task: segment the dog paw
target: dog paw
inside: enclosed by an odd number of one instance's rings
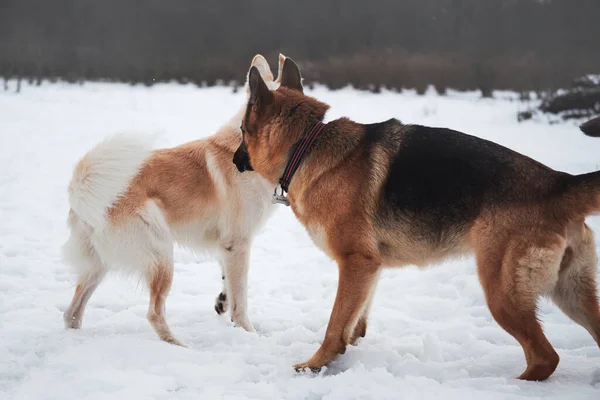
[[[367,322],[366,318],[360,318],[355,328],[352,336],[350,339],[349,343],[352,345],[356,346],[361,338],[363,338],[366,336],[367,326]]]
[[[232,316],[231,321],[233,322],[236,327],[240,327],[247,331],[248,332],[256,332],[252,324],[247,316],[242,317],[237,315],[233,315],[235,316]]]
[[[297,373],[310,374],[317,374],[321,371],[322,367],[318,366],[310,366],[309,362],[305,362],[303,363],[299,363],[294,365],[293,367]]]
[[[162,340],[170,344],[186,348],[187,346],[181,342],[172,335],[170,334],[165,335],[161,336],[161,340]]]
[[[220,315],[228,311],[228,301],[226,293],[222,292],[216,297],[215,304],[214,308],[216,312]]]
[[[66,329],[80,329],[81,327],[81,320],[77,318],[70,313],[66,311],[63,317]]]

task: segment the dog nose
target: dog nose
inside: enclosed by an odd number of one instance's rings
[[[234,163],[236,166],[236,167],[240,173],[246,171],[246,165],[245,167],[244,163],[238,163],[234,161]]]
[[[244,143],[243,142],[234,154],[233,161],[237,168],[239,172],[254,171],[250,162],[250,158]]]

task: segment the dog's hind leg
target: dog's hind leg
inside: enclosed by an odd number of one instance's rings
[[[71,233],[69,238],[63,247],[63,254],[66,260],[77,272],[78,276],[78,280],[75,292],[70,305],[66,310],[63,315],[66,328],[78,329],[81,327],[83,315],[88,301],[98,286],[106,275],[107,270],[91,242],[90,237],[92,233],[91,227],[79,219],[72,210],[69,214],[68,223],[71,229]]]
[[[535,244],[525,242],[522,237],[503,248],[494,248],[493,244],[484,249],[479,249],[477,254],[478,272],[486,297],[487,303],[492,315],[499,325],[515,338],[523,348],[528,367],[518,378],[525,380],[545,380],[553,373],[559,362],[559,357],[546,337],[536,316],[537,301],[540,294],[548,292],[556,285],[561,258],[564,251],[564,241],[557,240],[539,248],[539,242]]]
[[[172,333],[166,321],[166,313],[165,302],[172,284],[174,268],[172,261],[157,260],[150,270],[149,284],[150,296],[150,302],[147,316],[148,320],[156,332],[162,340],[176,345],[183,346],[183,344],[176,339]]]
[[[551,293],[551,298],[560,309],[574,321],[587,329],[600,347],[600,309],[597,294],[596,274],[597,260],[593,232],[585,225],[584,232],[580,241],[565,251],[557,285]]]
[[[217,300],[229,305],[232,320],[234,324],[241,327],[247,331],[254,332],[255,330],[247,315],[247,294],[250,246],[248,241],[243,239],[225,241],[221,247],[220,255],[222,264],[224,267],[225,284],[226,288],[219,296]],[[216,308],[220,307],[218,302]]]
[[[148,285],[150,298],[147,318],[153,328],[162,340],[175,345],[184,346],[181,342],[176,339],[169,327],[166,320],[166,309],[165,305],[173,280],[174,269],[173,252],[173,237],[161,211],[153,201],[147,203],[145,208],[138,212],[137,219],[133,220],[129,229],[121,231],[124,241],[129,240],[132,251],[128,258],[135,268],[141,270]]]
[[[88,300],[106,275],[106,269],[102,267],[99,260],[94,260],[93,262],[98,263],[98,268],[85,275],[81,276],[78,281],[72,301],[68,309],[64,312],[63,316],[66,328],[79,329],[81,326],[83,316]]]

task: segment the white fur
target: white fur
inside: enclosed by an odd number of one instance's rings
[[[145,136],[119,135],[105,140],[88,152],[78,163],[69,186],[69,202],[72,210],[69,215],[68,223],[71,229],[71,235],[63,247],[64,259],[77,270],[79,288],[64,316],[66,327],[79,328],[86,303],[107,272],[112,269],[127,271],[142,277],[148,284],[157,273],[170,277],[173,272],[173,247],[175,242],[194,251],[216,251],[223,274],[223,292],[227,300],[217,298],[216,306],[222,305],[224,312],[229,305],[233,322],[249,331],[255,330],[247,316],[247,278],[250,248],[253,238],[269,217],[273,208],[270,199],[274,187],[256,173],[237,174],[233,183],[227,183],[209,148],[204,153],[207,167],[212,180],[216,186],[218,209],[208,204],[201,215],[182,224],[170,225],[160,207],[150,199],[133,219],[114,225],[108,222],[107,212],[126,190],[151,152],[152,140]],[[164,316],[164,303],[170,284],[170,279],[166,289],[157,295],[152,295],[147,317],[162,340],[181,345],[171,333]],[[257,56],[253,61],[272,90],[278,87],[264,58]],[[228,132],[239,131],[245,108],[243,108],[221,129]]]
[[[77,215],[96,230],[102,230],[106,222],[106,212],[118,198],[128,187],[132,179],[137,173],[141,165],[150,153],[153,140],[148,137],[130,134],[120,134],[106,139],[98,144],[81,159],[76,167],[68,189],[70,205]]]

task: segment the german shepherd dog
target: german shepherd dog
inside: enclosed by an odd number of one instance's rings
[[[425,265],[468,252],[475,253],[479,276],[489,308],[496,321],[522,345],[528,367],[518,378],[526,380],[544,380],[552,374],[560,358],[545,336],[536,315],[537,297],[547,294],[572,320],[586,328],[600,346],[600,314],[595,278],[597,261],[593,233],[583,220],[587,215],[600,211],[600,171],[576,176],[554,170],[534,160],[497,144],[449,129],[404,124],[394,119],[374,124],[360,124],[341,117],[324,125],[306,153],[289,185],[287,200],[316,245],[338,262],[339,276],[337,294],[323,343],[310,360],[295,365],[296,370],[319,370],[366,333],[368,312],[378,275],[383,266]],[[284,61],[280,88],[270,91],[256,68],[249,72],[250,97],[242,124],[243,142],[233,158],[239,171],[254,170],[274,185],[279,182],[292,154],[297,154],[296,144],[324,118],[329,106],[303,94],[300,71],[290,58]]]
[[[215,251],[222,269],[223,289],[216,300],[215,309],[220,315],[230,307],[232,322],[250,332],[254,329],[247,315],[247,278],[250,247],[254,237],[273,209],[270,199],[273,186],[258,174],[240,174],[230,161],[241,141],[240,124],[245,111],[244,107],[214,135],[205,139],[193,141],[174,148],[151,151],[147,136],[120,135],[105,140],[86,154],[76,166],[68,189],[70,208],[68,219],[71,234],[63,249],[67,262],[74,266],[78,276],[77,286],[70,306],[64,313],[66,328],[80,328],[86,304],[109,270],[119,268],[139,274],[149,286],[150,301],[147,319],[163,341],[181,345],[172,333],[165,319],[165,303],[173,278],[173,247],[176,243],[192,250]],[[262,78],[271,89],[279,87],[279,79],[275,80],[265,59],[257,54],[250,65],[262,74]],[[251,92],[246,82],[247,96]],[[282,66],[284,56],[279,57]]]

